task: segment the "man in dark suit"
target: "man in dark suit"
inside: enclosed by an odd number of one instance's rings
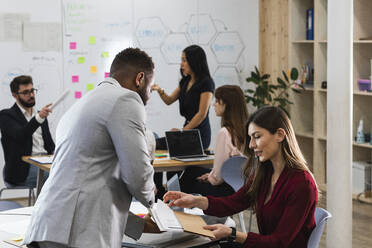
[[[10,87],[12,95],[15,98],[16,102],[11,108],[0,110],[0,117],[1,141],[3,148],[5,161],[5,165],[3,171],[4,181],[11,184],[18,185],[23,185],[32,187],[36,186],[37,168],[34,166],[22,161],[21,157],[26,155],[53,154],[55,146],[51,136],[48,125],[47,117],[51,111],[49,108],[50,104],[45,106],[42,110],[38,112],[34,109],[35,101],[35,94],[37,90],[33,88],[33,82],[31,76],[18,76],[11,81]]]

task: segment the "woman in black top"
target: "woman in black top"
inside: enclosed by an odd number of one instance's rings
[[[181,60],[181,74],[182,78],[179,83],[178,87],[169,95],[163,91],[165,90],[155,83],[152,89],[158,91],[161,98],[168,106],[178,100],[179,100],[180,113],[186,119],[182,130],[195,129],[199,129],[204,149],[209,147],[211,139],[211,130],[208,115],[211,102],[214,92],[215,85],[210,75],[205,52],[200,46],[192,45],[183,50]],[[171,130],[178,130],[180,129],[174,128]]]

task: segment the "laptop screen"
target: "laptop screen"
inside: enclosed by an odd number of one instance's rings
[[[203,155],[204,153],[201,141],[200,134],[198,129],[191,129],[193,130],[175,131],[169,131],[165,132],[169,155],[173,157],[192,156]]]

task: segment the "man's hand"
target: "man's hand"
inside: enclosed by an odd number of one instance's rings
[[[41,118],[44,119],[52,112],[52,110],[48,108],[53,104],[49,104],[45,106],[38,112],[38,113]]]
[[[145,220],[144,231],[142,232],[147,233],[159,233],[161,232],[158,227],[156,223],[152,221],[151,216],[149,213],[144,217]]]

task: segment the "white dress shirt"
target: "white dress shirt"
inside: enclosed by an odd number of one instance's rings
[[[36,130],[33,134],[33,138],[32,155],[41,154],[46,154],[47,152],[44,148],[44,142],[43,140],[41,127],[40,127],[36,129]],[[41,125],[45,120],[45,118],[41,118],[34,108],[32,108],[32,114],[30,115],[21,105],[17,103],[17,107],[18,106],[28,122],[35,116],[35,118]]]

